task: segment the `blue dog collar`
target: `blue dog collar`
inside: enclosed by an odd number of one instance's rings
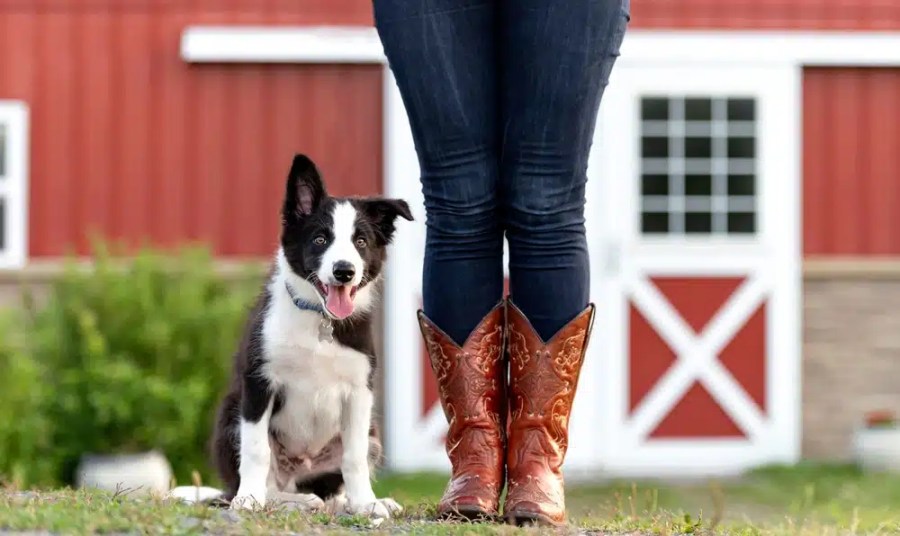
[[[288,282],[285,280],[285,288],[294,305],[300,310],[314,312],[326,317],[328,316],[322,306],[317,302],[311,302],[298,297]]]
[[[298,297],[287,281],[285,281],[285,287],[287,292],[293,303],[299,310],[313,312],[321,315],[321,320],[319,324],[318,337],[320,342],[334,343],[334,325],[331,317],[319,303],[313,303]]]

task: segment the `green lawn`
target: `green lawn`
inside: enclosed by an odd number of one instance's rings
[[[597,485],[570,485],[567,493],[572,524],[568,532],[584,532],[604,534],[799,534],[803,535],[854,534],[900,534],[900,475],[868,475],[849,467],[803,465],[795,468],[766,468],[735,481],[680,484],[614,482]],[[378,495],[390,495],[408,508],[402,519],[390,521],[373,530],[363,518],[332,518],[325,515],[303,516],[297,513],[274,510],[239,516],[226,510],[181,505],[129,497],[68,491],[42,492],[17,492],[10,490],[0,493],[0,531],[44,530],[56,533],[112,532],[182,534],[354,533],[364,529],[379,533],[440,534],[513,534],[521,531],[503,525],[438,523],[432,520],[433,508],[446,480],[439,475],[382,476],[376,484]]]

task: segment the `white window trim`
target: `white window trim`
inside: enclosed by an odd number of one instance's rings
[[[29,149],[29,111],[27,105],[21,101],[0,100],[0,123],[6,127],[6,150],[5,175],[0,184],[0,195],[5,201],[4,246],[0,251],[0,269],[18,269],[25,266],[27,258],[28,179]]]
[[[403,104],[386,61],[376,30],[370,27],[310,27],[204,26],[188,26],[181,35],[181,59],[191,63],[219,63],[372,64],[386,67],[383,79],[384,177],[386,195],[408,197],[417,221],[423,221],[418,163]],[[900,34],[883,32],[662,31],[630,30],[626,35],[617,65],[686,64],[723,65],[777,64],[788,67],[796,84],[793,111],[799,120],[801,97],[799,86],[803,66],[900,66]],[[386,392],[391,392],[391,402],[385,409],[387,456],[394,470],[449,469],[448,460],[440,449],[436,449],[444,419],[437,405],[423,417],[419,384],[422,374],[419,344],[408,344],[421,338],[414,322],[387,322],[384,354],[392,365],[386,368]],[[408,267],[422,266],[414,248],[396,248],[387,267],[385,302],[388,319],[419,308],[419,300],[402,282],[421,277]],[[593,473],[599,467],[591,453],[572,449],[566,467],[567,474]],[[419,238],[420,226],[399,226],[397,243]],[[792,147],[800,147],[800,128],[785,133]],[[702,446],[679,451],[693,459],[705,455]],[[799,199],[791,199],[784,208],[799,218]],[[619,467],[624,473],[639,474],[643,464],[631,468]],[[785,440],[799,442],[799,428]],[[799,174],[799,152],[794,163]],[[800,326],[799,305],[795,325]],[[584,443],[573,436],[573,443]],[[713,473],[722,468],[710,468]]]
[[[638,61],[666,63],[683,61],[737,63],[792,63],[800,65],[883,66],[900,66],[900,35],[896,32],[865,32],[831,31],[812,32],[645,30],[629,30],[622,46],[620,62]],[[332,27],[190,26],[182,33],[181,48],[182,59],[189,62],[343,63],[386,63],[376,29],[369,27]]]

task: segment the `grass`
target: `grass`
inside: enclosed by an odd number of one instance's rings
[[[734,481],[671,484],[618,482],[590,485],[569,485],[567,495],[571,524],[564,532],[625,535],[664,534],[808,535],[879,534],[900,534],[900,475],[865,474],[852,467],[802,465],[790,468],[772,468],[760,470]],[[424,534],[497,534],[546,533],[538,529],[517,529],[503,525],[436,522],[433,518],[434,506],[445,483],[445,476],[426,475],[382,476],[376,483],[377,494],[392,496],[407,507],[403,517],[372,528],[367,520],[355,517],[337,518],[321,514],[311,516],[280,510],[238,515],[226,510],[142,499],[126,494],[112,495],[69,490],[38,492],[0,491],[0,532],[40,530],[63,534],[108,533],[169,534],[262,534],[311,533],[334,534],[359,532]]]

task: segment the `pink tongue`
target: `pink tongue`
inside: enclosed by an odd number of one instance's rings
[[[329,312],[338,319],[343,319],[351,315],[354,309],[354,304],[351,295],[352,287],[349,285],[337,286],[327,285],[326,306]]]

